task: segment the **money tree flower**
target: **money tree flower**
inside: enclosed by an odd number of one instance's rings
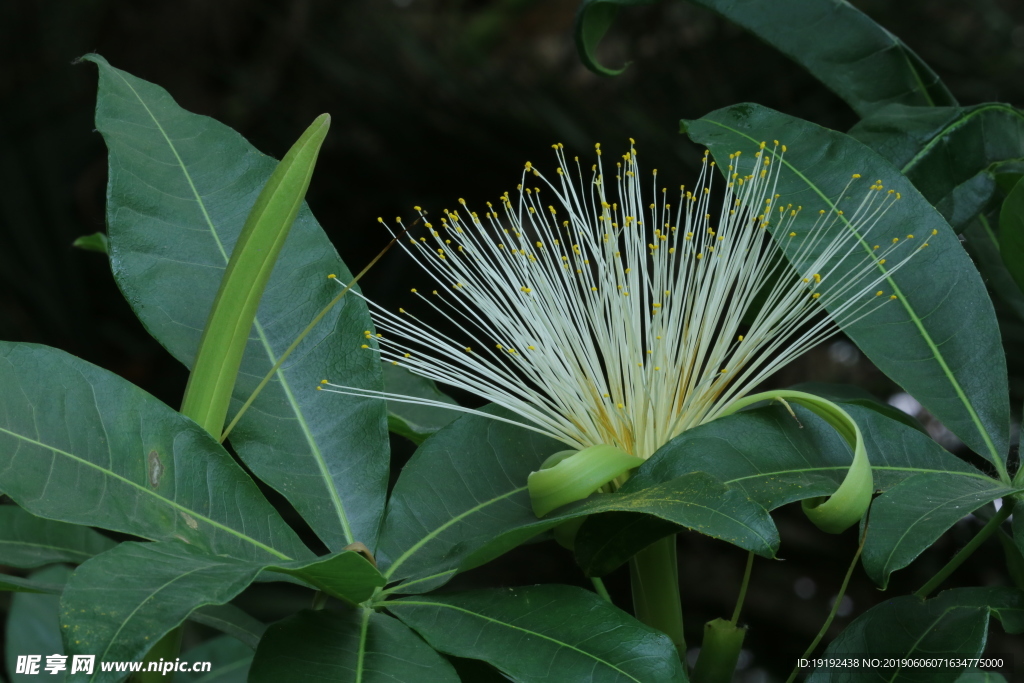
[[[833,207],[820,209],[813,228],[797,230],[793,219],[806,208],[792,205],[775,192],[785,146],[777,143],[731,156],[724,182],[705,151],[703,168],[693,188],[681,187],[674,201],[666,187],[643,182],[634,146],[609,168],[597,144],[596,161],[588,170],[577,158],[569,163],[560,144],[554,146],[559,166],[549,178],[527,161],[516,193],[506,193],[479,214],[460,198],[460,207],[435,219],[416,207],[423,226],[389,228],[436,282],[410,291],[423,305],[390,311],[368,300],[379,335],[366,332],[365,349],[414,373],[471,392],[522,417],[520,424],[580,450],[605,443],[644,459],[681,432],[719,417],[735,401],[803,352],[895,297],[880,284],[915,250],[928,245],[911,235],[891,235],[882,219],[899,194],[854,175]],[[324,390],[431,405],[427,400],[324,383]],[[453,322],[456,332],[442,332],[423,320],[421,310]],[[796,256],[792,261],[784,257],[781,242]],[[860,183],[870,188],[853,196]]]

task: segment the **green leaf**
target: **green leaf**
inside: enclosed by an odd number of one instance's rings
[[[875,365],[903,387],[964,442],[995,465],[1003,478],[1008,447],[1009,411],[1005,360],[994,311],[978,273],[946,222],[901,174],[881,157],[853,138],[757,105],[742,104],[719,110],[701,119],[683,123],[691,138],[708,146],[720,160],[738,150],[754,150],[764,139],[793,144],[784,156],[777,187],[782,202],[801,203],[805,208],[786,229],[805,234],[815,223],[819,210],[831,209],[856,172],[867,178],[878,178],[903,197],[890,207],[868,242],[858,234],[859,249],[872,254],[872,245],[894,236],[902,238],[909,234],[927,237],[929,248],[919,252],[879,286],[899,298],[843,328]],[[816,258],[821,248],[831,240],[822,234],[815,248],[800,250],[804,240],[779,240],[780,247],[798,268]],[[841,254],[828,262],[842,274],[854,266],[839,262]],[[854,186],[847,201],[861,202],[861,186]],[[825,229],[839,232],[849,229],[845,222],[836,221]]]
[[[255,650],[266,629],[266,625],[251,616],[236,606],[229,604],[203,606],[193,611],[189,616],[189,620],[218,630],[244,644],[251,650]]]
[[[803,382],[788,388],[809,393],[840,403],[860,406],[871,409],[892,420],[898,421],[923,433],[928,433],[923,425],[912,416],[882,401],[863,388],[852,385],[848,385],[818,382]]]
[[[257,650],[250,676],[249,683],[277,683],[290,680],[321,680],[357,683],[389,683],[421,681],[433,683],[458,683],[459,679],[451,665],[402,624],[386,615],[364,609],[344,612],[305,610],[270,627]]]
[[[859,115],[864,116],[888,104],[895,103],[920,106],[955,105],[956,100],[934,72],[904,43],[865,14],[848,3],[831,0],[798,0],[782,3],[757,4],[732,0],[691,0],[748,30],[798,63],[850,105]],[[597,45],[606,32],[620,7],[651,3],[655,0],[584,0],[578,12],[575,28],[576,43],[581,59],[588,68],[605,75],[614,75],[622,71],[601,67],[595,60],[594,53]]]
[[[996,178],[1002,162],[1024,158],[1024,113],[1006,104],[989,103],[970,107],[932,107],[891,105],[862,120],[850,130],[849,134],[872,148],[904,173],[924,196],[958,232],[983,210],[993,197],[997,188]]]
[[[388,412],[388,430],[407,438],[419,445],[428,437],[450,423],[459,416],[459,412],[439,407],[389,400],[387,404]],[[457,406],[456,401],[439,390],[433,380],[413,374],[403,367],[384,362],[382,368],[385,392],[429,400]]]
[[[329,129],[330,115],[322,114],[311,124],[276,167],[259,194],[236,242],[205,326],[183,401],[181,412],[195,420],[212,434],[219,436],[223,430],[238,372],[262,295],[306,194],[320,149]]]
[[[181,109],[165,90],[114,68],[99,56],[87,56],[100,70],[96,125],[108,145],[110,166],[107,213],[114,277],[146,329],[186,366],[192,366],[208,314],[244,220],[277,164],[225,125]],[[388,463],[385,402],[315,391],[319,380],[333,376],[348,385],[374,390],[382,389],[378,357],[361,349],[364,330],[373,330],[366,306],[357,296],[345,296],[299,346],[231,432],[232,445],[255,474],[287,498],[331,550],[338,550],[357,540],[373,549],[383,511]],[[235,387],[232,406],[237,409],[300,332],[338,293],[336,281],[347,283],[352,276],[307,208],[303,205],[266,287]]]
[[[907,566],[959,520],[987,503],[1020,490],[1007,487],[994,480],[986,480],[945,473],[922,473],[910,477],[892,488],[872,506],[862,561],[869,576],[883,589],[887,588],[889,576],[892,572]]]
[[[696,472],[705,472],[769,510],[809,498],[831,495],[839,486],[853,458],[848,443],[818,416],[794,404],[795,420],[782,405],[774,404],[721,418],[681,434],[658,450],[619,491],[627,494]],[[852,403],[841,404],[860,427],[871,466],[876,490],[887,491],[915,473],[941,472],[991,486],[993,480],[946,451],[920,431],[883,416],[875,410]],[[608,573],[655,540],[679,530],[676,526],[650,522],[636,515],[615,514],[589,518],[577,534],[575,545],[577,561],[587,574],[599,576]]]
[[[898,597],[877,605],[853,621],[828,647],[822,657],[849,655],[858,657],[912,658],[945,657],[980,657],[984,652],[990,615],[1002,620],[1003,629],[1009,633],[1017,633],[1024,629],[1024,591],[1006,588],[959,588],[946,591],[927,601],[911,596]],[[961,674],[964,668],[916,668],[863,670],[860,675],[851,674],[850,669],[815,670],[807,679],[807,683],[836,683],[843,681],[879,680],[879,674],[884,673],[885,680],[897,680],[903,683],[953,683]]]
[[[155,642],[178,626],[198,608],[209,605],[223,605],[244,590],[268,564],[204,554],[182,543],[141,543],[128,542],[83,564],[66,587],[62,599],[62,625],[75,652],[97,654],[99,660],[135,661],[147,653]],[[334,596],[354,603],[368,599],[377,587],[383,585],[383,577],[358,553],[350,551],[310,562],[295,562],[269,568],[297,576]],[[94,680],[109,680],[101,671]]]
[[[4,646],[6,666],[11,683],[32,683],[40,679],[40,674],[15,674],[17,655],[37,654],[42,656],[40,672],[45,664],[45,655],[65,653],[59,626],[59,595],[21,593],[13,596],[7,615]],[[35,572],[31,575],[31,580],[60,586],[66,583],[72,572],[70,568],[58,565]],[[66,677],[65,672],[56,675],[45,673],[46,680],[63,681]]]
[[[82,564],[68,583],[61,600],[61,625],[71,654],[95,654],[97,661],[139,661],[161,637],[179,625],[199,606],[226,603],[247,587],[261,569],[259,564],[204,554],[180,542],[158,543],[127,542]],[[97,665],[92,676],[76,676],[71,679],[96,682],[120,680],[124,673],[101,671]]]
[[[1000,213],[999,222],[999,247],[1003,262],[1019,288],[1024,289],[1024,181],[1018,181],[1005,200]]]
[[[1020,318],[1024,321],[1024,292],[1014,279],[1003,259],[999,242],[987,218],[982,215],[968,225],[962,234],[965,247],[972,257],[988,287]]]
[[[0,506],[0,564],[21,568],[31,568],[59,562],[78,564],[93,556],[112,548],[117,543],[88,527],[39,518],[14,505]]]
[[[6,591],[19,593],[54,594],[60,595],[64,587],[60,584],[40,582],[33,579],[0,574],[0,591]]]
[[[481,565],[550,528],[589,515],[613,511],[642,512],[727,541],[771,558],[778,546],[778,534],[766,511],[740,491],[731,491],[711,477],[699,471],[628,495],[601,494],[568,506],[538,521],[525,483],[530,470],[538,468],[552,450],[562,450],[560,444],[517,427],[478,416],[464,416],[426,442],[405,468],[392,496],[381,545],[389,566],[384,573],[390,581],[407,580],[390,590],[405,593],[427,591],[451,578],[454,573]],[[505,412],[490,407],[499,416]]]
[[[74,240],[72,246],[88,251],[92,251],[107,254],[109,253],[109,241],[105,233],[97,232],[90,235],[85,235]]]
[[[210,672],[177,672],[174,677],[174,683],[246,683],[254,654],[254,649],[228,636],[218,636],[184,652],[181,659],[188,662],[210,662]]]
[[[35,345],[0,342],[0,460],[0,487],[26,510],[38,516],[118,531],[153,540],[180,539],[208,552],[248,559],[292,559],[312,555],[227,452],[198,425],[118,376],[56,349]]]
[[[532,511],[527,490],[527,477],[553,452],[565,449],[561,443],[507,423],[472,415],[466,415],[454,421],[420,446],[401,473],[390,498],[376,558],[390,581],[412,578],[424,578],[438,572],[450,576],[460,563],[451,555],[454,549],[472,550],[508,528],[537,520]],[[511,413],[495,407],[489,407],[484,410],[511,419]]]
[[[666,635],[642,624],[590,591],[568,586],[540,585],[531,587],[486,590],[457,594],[387,601],[388,609],[420,634],[434,649],[456,656],[484,660],[518,683],[547,682],[556,671],[559,680],[613,683],[681,682],[687,680],[674,645]]]

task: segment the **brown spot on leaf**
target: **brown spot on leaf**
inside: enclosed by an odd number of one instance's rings
[[[154,449],[149,452],[148,457],[148,477],[150,486],[154,489],[158,487],[164,472],[164,467],[162,461],[158,452]]]

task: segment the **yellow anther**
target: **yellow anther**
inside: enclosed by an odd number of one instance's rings
[[[908,234],[907,237],[907,239],[913,239],[914,237],[914,235],[912,234]]]
[[[378,217],[378,222],[383,224],[384,222],[382,217]]]
[[[326,379],[322,379],[324,380],[321,380],[320,384],[328,384],[328,380]]]
[[[898,297],[896,295],[892,295],[888,298],[890,298],[890,300],[896,300]]]
[[[744,339],[744,335],[738,335],[738,341],[743,341]]]
[[[886,259],[880,259],[879,262],[880,265],[886,263]]]
[[[364,349],[368,349],[370,348],[369,345],[364,344],[360,346]]]
[[[899,238],[894,237],[892,240],[892,243],[895,244],[899,241]]]
[[[332,273],[327,276],[328,279],[336,279],[337,275]]]
[[[881,296],[885,293],[881,290],[880,290],[876,292],[876,296]]]
[[[532,292],[532,289],[528,287],[521,287],[520,290],[524,293],[528,294]]]
[[[822,295],[818,292],[816,292],[812,294],[812,299],[817,299]]]
[[[405,353],[404,356],[406,358],[412,357],[410,353]]]
[[[856,173],[852,175],[852,178],[857,179],[861,178],[861,175],[858,173]]]
[[[417,293],[417,289],[415,288],[413,288],[409,291],[412,293]]]
[[[817,274],[817,273],[813,275],[813,277],[816,283],[820,283],[821,282],[821,278],[820,274]]]

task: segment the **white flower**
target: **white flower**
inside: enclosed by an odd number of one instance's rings
[[[605,175],[600,147],[588,177],[578,162],[568,164],[561,145],[554,145],[560,166],[551,181],[527,162],[517,194],[505,194],[480,217],[465,205],[432,224],[418,206],[426,234],[410,231],[401,240],[406,249],[437,281],[436,289],[411,292],[462,331],[455,337],[439,332],[405,309],[393,313],[369,301],[375,324],[381,357],[431,379],[467,390],[523,417],[523,425],[579,449],[607,443],[644,459],[680,432],[717,418],[727,406],[798,355],[895,296],[878,287],[905,260],[880,268],[896,252],[909,257],[913,239],[875,238],[882,217],[899,195],[875,182],[853,210],[822,209],[811,231],[790,229],[802,207],[789,205],[775,191],[785,145],[776,144],[749,154],[732,154],[718,220],[710,209],[717,172],[705,152],[704,167],[694,189],[681,188],[678,203],[670,204],[667,189],[642,186],[635,148],[616,161],[613,180]],[[430,404],[424,400],[328,384],[323,388],[343,393]],[[789,263],[776,240],[789,241],[798,264],[816,255],[800,273]],[[871,254],[864,249],[862,240],[881,243]],[[364,346],[377,353],[373,340]]]

